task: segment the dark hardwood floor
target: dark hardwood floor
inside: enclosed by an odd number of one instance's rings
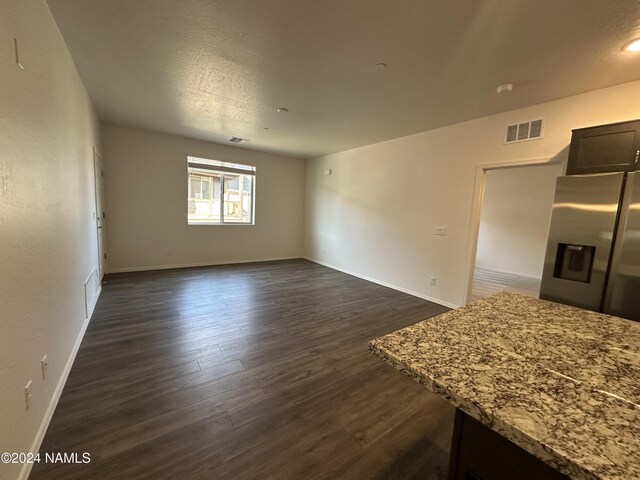
[[[446,479],[455,408],[367,352],[367,340],[446,311],[447,308],[302,260],[276,262],[109,275],[40,452],[90,452],[89,464],[35,464],[30,479],[378,479]]]

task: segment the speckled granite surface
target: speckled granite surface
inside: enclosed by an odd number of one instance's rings
[[[640,479],[640,323],[509,293],[503,293],[402,329],[370,341],[370,349],[384,360],[545,462],[574,479]]]

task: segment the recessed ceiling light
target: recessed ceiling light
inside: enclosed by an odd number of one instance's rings
[[[277,112],[280,113],[287,113],[289,112],[288,108],[283,107],[279,107],[278,109],[277,107]]]
[[[376,70],[385,70],[387,67],[388,66],[384,63],[380,62],[375,65]]]
[[[510,83],[505,83],[507,84],[502,84],[497,86],[496,90],[498,94],[507,93],[512,91],[514,86]]]
[[[630,52],[640,52],[640,38],[637,38],[629,42],[623,46],[622,50]]]

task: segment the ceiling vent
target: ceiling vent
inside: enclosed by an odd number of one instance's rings
[[[506,130],[505,141],[504,143],[512,143],[542,138],[543,122],[542,118],[536,120],[528,121],[507,126]]]
[[[238,144],[248,142],[248,139],[246,139],[238,137],[233,137],[229,139],[230,142]]]

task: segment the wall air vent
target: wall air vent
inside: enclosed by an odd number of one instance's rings
[[[248,142],[248,139],[246,139],[238,137],[232,137],[229,141],[237,144],[244,143]]]
[[[543,128],[543,119],[538,119],[536,120],[528,121],[507,126],[504,144],[505,143],[510,143],[531,140],[542,138]]]

